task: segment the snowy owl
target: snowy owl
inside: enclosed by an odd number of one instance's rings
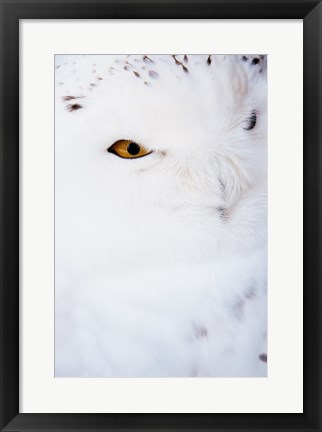
[[[55,75],[55,377],[251,377],[267,375],[267,215],[267,89],[266,56],[260,55],[70,55],[56,56]]]

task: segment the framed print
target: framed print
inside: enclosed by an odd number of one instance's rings
[[[15,1],[1,0],[1,375],[1,430],[251,430],[321,430],[320,219],[321,71],[321,5],[320,1],[194,2],[162,2]]]

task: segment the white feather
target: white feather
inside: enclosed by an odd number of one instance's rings
[[[107,56],[61,56],[56,58],[55,162],[56,298],[55,334],[56,376],[153,376],[266,376],[266,364],[258,358],[266,349],[266,289],[267,135],[266,58],[261,56],[258,64],[252,64],[252,55],[244,62],[240,56],[188,56]],[[106,151],[118,139],[131,139],[153,151],[149,156],[127,161]],[[246,130],[252,112],[256,112],[256,126]]]

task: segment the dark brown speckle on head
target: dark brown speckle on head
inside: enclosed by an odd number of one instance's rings
[[[150,62],[150,63],[154,63],[152,59],[146,55],[143,56],[143,61]]]
[[[82,105],[77,103],[73,103],[75,104],[68,104],[66,107],[66,109],[70,112],[76,111],[82,108]]]
[[[175,61],[176,65],[181,66],[184,72],[187,73],[189,72],[188,68],[181,62],[176,58],[176,55],[172,55],[172,56]]]
[[[79,98],[82,98],[79,96],[66,95],[67,96],[63,96],[62,99],[64,101],[68,101]]]

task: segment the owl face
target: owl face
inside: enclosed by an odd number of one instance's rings
[[[70,67],[75,68],[71,75],[75,80],[72,87],[80,80],[79,88],[71,90],[74,95],[65,95],[58,102],[63,110],[65,127],[60,130],[65,134],[72,133],[68,146],[75,156],[76,152],[90,164],[91,159],[99,155],[105,165],[104,175],[108,183],[114,182],[112,177],[117,176],[119,182],[126,178],[128,193],[132,195],[139,191],[137,199],[144,196],[144,201],[155,203],[157,195],[162,205],[199,204],[204,200],[208,204],[233,204],[242,192],[262,177],[266,140],[266,80],[259,74],[263,64],[252,64],[251,59],[244,61],[238,56],[114,56],[108,56],[100,67],[107,70],[99,70],[95,60],[89,55]],[[144,157],[139,158],[123,152],[123,159],[116,157],[119,153],[111,151],[114,144],[121,140],[136,144]],[[64,84],[64,91],[69,93],[68,84]],[[67,97],[75,96],[76,100]]]
[[[258,206],[258,197],[266,194],[266,95],[265,57],[244,58],[240,56],[153,56],[72,56],[56,70],[56,168],[65,174],[57,177],[57,197],[65,208],[69,206],[81,218],[90,213],[103,225],[123,225],[123,230],[131,232],[130,223],[124,221],[124,215],[130,217],[137,229],[142,231],[142,225],[152,224],[164,239],[170,230],[174,244],[177,235],[182,246],[187,233],[212,237],[216,243],[225,241],[237,231],[235,218],[246,223],[252,208]]]

